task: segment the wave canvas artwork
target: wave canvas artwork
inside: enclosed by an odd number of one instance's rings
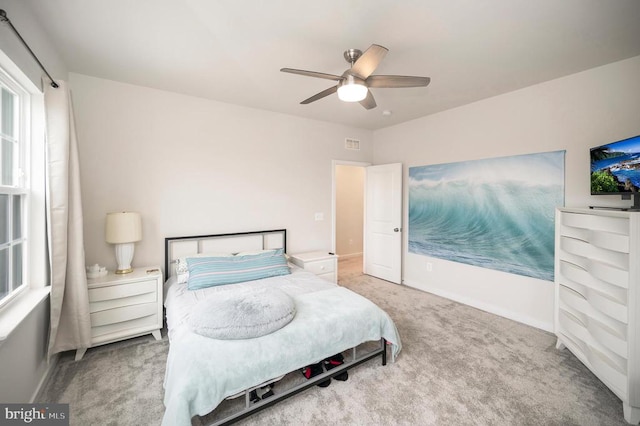
[[[565,151],[532,154],[409,168],[409,252],[540,279],[553,282],[554,264],[555,208],[564,205],[564,165]]]

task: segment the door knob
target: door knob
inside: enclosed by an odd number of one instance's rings
[[[398,232],[401,230],[398,228],[394,228],[393,230],[394,232]]]

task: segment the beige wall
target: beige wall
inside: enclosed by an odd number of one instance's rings
[[[113,247],[104,242],[104,220],[107,212],[129,210],[141,212],[143,224],[143,241],[137,243],[133,266],[161,265],[163,261],[163,238],[173,236],[288,228],[288,251],[292,253],[310,250],[329,250],[331,246],[332,160],[372,161],[372,132],[365,130],[243,107],[71,73],[70,79],[77,122],[81,170],[86,258],[88,264],[99,263],[111,268],[115,266]],[[361,151],[344,150],[345,137],[361,139]],[[316,222],[314,213],[323,213],[324,220]]]
[[[365,170],[363,167],[343,165],[336,165],[335,175],[336,183],[336,253],[341,256],[362,253],[363,249],[364,188]]]
[[[506,94],[374,132],[374,164],[403,162],[405,167],[405,213],[407,204],[406,174],[408,167],[558,150],[566,150],[565,182],[567,206],[608,205],[629,205],[617,198],[595,197],[589,195],[589,148],[640,134],[640,56],[611,64]],[[554,297],[553,283],[535,279],[408,253],[405,233],[403,258],[403,275],[405,284],[432,292],[548,330],[552,330]],[[427,271],[427,262],[432,263],[433,271]],[[407,229],[407,217],[403,228]]]

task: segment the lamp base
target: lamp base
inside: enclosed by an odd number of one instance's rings
[[[121,243],[115,245],[115,250],[117,265],[116,274],[126,274],[132,272],[131,262],[133,258],[134,252],[134,243]]]

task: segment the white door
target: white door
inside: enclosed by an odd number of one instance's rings
[[[398,284],[401,284],[402,217],[402,163],[389,164],[366,167],[364,258],[364,273]]]

